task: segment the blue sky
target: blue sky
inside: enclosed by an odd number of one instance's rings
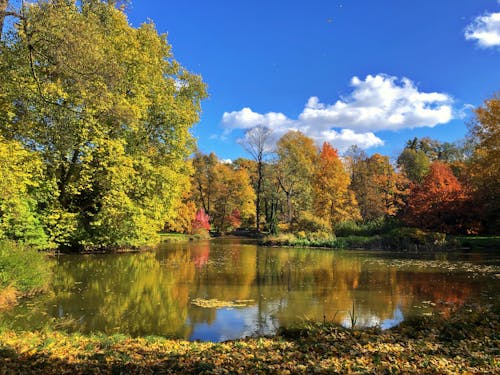
[[[222,159],[234,159],[240,156],[249,157],[237,142],[249,128],[258,124],[270,126],[278,137],[288,129],[299,129],[314,138],[318,143],[327,140],[341,150],[353,142],[365,148],[368,153],[380,152],[395,158],[409,138],[427,136],[444,141],[452,141],[465,137],[467,123],[471,117],[470,106],[477,106],[500,89],[500,30],[500,0],[431,0],[409,1],[394,0],[294,1],[263,0],[243,1],[196,1],[134,0],[127,11],[132,24],[137,25],[148,19],[154,20],[159,32],[166,32],[177,60],[191,71],[200,74],[208,85],[209,97],[203,104],[202,120],[193,128],[200,150],[207,153],[213,151]]]

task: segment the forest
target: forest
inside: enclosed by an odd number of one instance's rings
[[[159,35],[151,22],[135,28],[128,24],[125,14],[111,3],[87,0],[78,5],[62,1],[52,1],[21,9],[23,14],[7,13],[19,22],[2,35],[0,62],[1,77],[0,120],[1,193],[0,238],[43,249],[87,250],[108,248],[139,247],[157,242],[159,231],[188,233],[208,231],[226,233],[240,228],[273,234],[290,232],[326,238],[344,233],[354,233],[362,227],[403,226],[450,234],[498,234],[500,98],[495,94],[475,110],[467,139],[455,143],[441,142],[427,138],[409,140],[395,161],[381,154],[368,155],[354,144],[342,155],[328,143],[320,145],[298,131],[291,131],[279,137],[267,126],[258,126],[249,130],[239,142],[250,157],[223,164],[213,152],[207,155],[197,151],[190,129],[199,118],[201,101],[206,97],[206,88],[200,77],[185,70],[174,58],[164,35]]]

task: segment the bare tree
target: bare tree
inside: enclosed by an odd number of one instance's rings
[[[247,131],[244,138],[239,142],[242,146],[253,158],[257,163],[257,175],[256,198],[256,227],[257,231],[260,231],[260,224],[261,208],[260,208],[262,184],[264,176],[263,175],[263,165],[265,157],[271,152],[270,137],[271,139],[271,130],[267,127],[260,125]]]

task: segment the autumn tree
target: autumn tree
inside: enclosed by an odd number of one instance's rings
[[[253,158],[257,164],[256,197],[256,230],[260,232],[261,202],[262,187],[264,176],[264,160],[270,153],[272,149],[270,144],[271,132],[269,128],[262,126],[258,126],[246,132],[245,136],[240,142],[244,148]]]
[[[326,220],[332,226],[342,221],[349,220],[356,220],[360,218],[356,200],[353,193],[349,190],[350,180],[349,175],[342,164],[337,152],[329,143],[325,142],[323,145],[316,164],[313,176],[313,205],[315,215]]]
[[[388,157],[379,154],[375,154],[370,157],[365,156],[356,158],[352,163],[352,174],[351,189],[354,191],[363,220],[367,221],[389,216],[395,216],[400,208],[404,205],[404,199],[408,192],[408,180],[401,174],[396,172],[390,162]]]
[[[254,209],[255,193],[250,184],[248,172],[244,169],[234,169],[231,165],[220,163],[216,166],[215,172],[217,177],[214,194],[214,204],[210,213],[215,230],[219,232],[224,232],[231,228],[237,229],[236,223],[243,221],[249,222],[255,220]]]
[[[500,93],[485,101],[483,105],[475,110],[475,117],[470,126],[470,137],[475,145],[470,167],[469,171],[476,191],[475,195],[477,204],[481,206],[484,225],[489,232],[498,234],[500,226],[500,114]]]
[[[192,179],[192,190],[193,198],[206,213],[211,213],[213,205],[214,195],[216,180],[216,166],[220,163],[217,157],[213,152],[208,155],[203,154],[200,152],[196,152],[192,160],[192,164],[194,169]]]
[[[25,150],[18,141],[8,141],[0,137],[0,239],[10,239],[28,245],[44,248],[50,247],[49,239],[46,232],[37,202],[44,199],[43,193],[44,189],[42,180],[43,174],[43,165],[42,161],[37,153]]]
[[[299,131],[289,131],[277,142],[277,180],[286,200],[286,222],[291,223],[300,211],[307,211],[312,209],[312,178],[317,157],[317,151],[313,140]]]
[[[159,35],[151,22],[134,29],[128,22],[126,16],[110,2],[91,0],[78,2],[58,0],[37,1],[25,8],[16,28],[5,35],[6,43],[1,44],[0,65],[3,96],[0,100],[0,133],[8,140],[21,139],[24,147],[38,152],[44,163],[44,177],[54,189],[44,207],[44,223],[55,236],[54,240],[62,246],[83,247],[141,245],[156,240],[157,232],[174,212],[183,191],[188,190],[189,172],[185,161],[192,150],[193,140],[188,131],[198,119],[201,99],[205,97],[205,88],[199,76],[187,72],[174,58],[164,35]]]
[[[190,233],[194,230],[192,225],[196,218],[197,211],[196,206],[193,200],[192,200],[190,191],[185,191],[182,197],[175,209],[175,215],[167,219],[163,229],[165,232],[184,233]]]
[[[193,199],[198,207],[203,208],[210,217],[214,229],[219,232],[224,232],[231,228],[236,229],[235,225],[238,221],[249,223],[255,221],[255,212],[254,207],[255,193],[251,185],[248,170],[231,164],[226,164],[219,161],[215,154],[205,155],[198,153],[194,157],[193,164],[194,168],[193,185]]]
[[[415,185],[410,194],[406,211],[403,217],[404,221],[409,225],[418,227],[447,233],[460,232],[466,233],[474,229],[470,222],[464,209],[467,199],[467,195],[464,189],[447,164],[439,161],[432,162],[429,173],[428,173],[421,184]]]

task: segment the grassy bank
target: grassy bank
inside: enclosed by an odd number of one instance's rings
[[[0,244],[0,309],[13,304],[19,297],[36,293],[45,288],[50,279],[50,264],[45,255],[29,247],[19,245],[10,241],[2,241]]]
[[[416,252],[425,251],[438,251],[455,250],[461,248],[472,248],[479,249],[494,248],[498,249],[500,242],[494,237],[487,238],[483,237],[475,239],[469,241],[469,237],[458,237],[448,236],[442,233],[428,232],[414,228],[396,228],[384,233],[359,235],[350,235],[336,236],[323,233],[308,233],[300,232],[295,234],[291,233],[286,233],[273,236],[267,236],[260,243],[265,246],[285,246],[308,247],[319,247],[337,249],[376,249],[399,250]]]
[[[253,338],[221,343],[205,343],[174,340],[157,337],[133,338],[122,335],[111,336],[70,334],[54,331],[16,333],[12,331],[0,332],[0,373],[42,373],[47,374],[80,373],[426,373],[452,374],[459,373],[500,373],[500,330],[498,308],[469,307],[457,311],[448,320],[439,316],[418,318],[405,322],[397,328],[381,332],[377,329],[350,330],[333,324],[305,324],[301,327],[281,331],[277,336],[269,338]]]
[[[160,241],[163,242],[185,242],[198,240],[207,239],[211,237],[208,233],[204,234],[192,234],[170,233],[160,233]]]

